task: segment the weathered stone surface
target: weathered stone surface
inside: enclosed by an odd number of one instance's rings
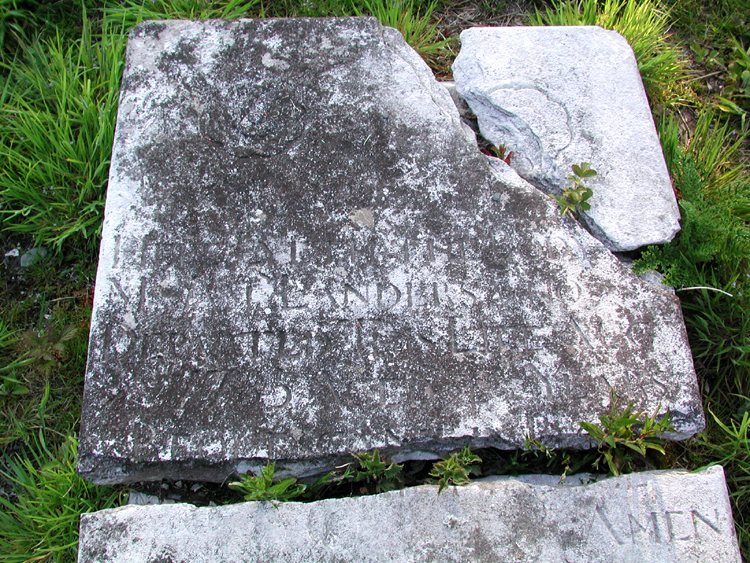
[[[121,563],[159,561],[202,563],[230,561],[257,562],[271,561],[288,562],[509,562],[560,563],[564,561],[594,563],[740,563],[729,498],[720,466],[695,474],[674,471],[635,474],[581,486],[531,485],[518,480],[482,482],[438,493],[435,486],[424,486],[374,496],[328,500],[311,503],[246,503],[213,508],[196,508],[191,505],[132,506],[82,515],[78,563]]]
[[[395,30],[382,27],[374,19],[160,22],[136,27],[129,44],[111,171],[92,323],[78,463],[81,475],[101,484],[167,477],[216,481],[274,459],[279,469],[306,475],[350,459],[349,452],[378,448],[401,459],[444,453],[466,443],[511,448],[522,446],[529,435],[552,445],[587,445],[577,421],[593,421],[608,409],[611,388],[642,410],[672,412],[677,437],[686,437],[703,428],[703,416],[678,301],[639,280],[572,219],[562,218],[552,199],[522,181],[509,186],[465,132],[449,95]]]
[[[565,178],[571,174],[571,165],[588,161],[599,174],[585,183],[594,190],[590,210],[584,216],[591,231],[611,249],[622,251],[671,240],[679,229],[679,212],[635,58],[626,40],[616,32],[594,27],[528,27],[472,28],[461,33],[461,50],[453,66],[456,88],[477,116],[482,135],[496,145],[504,144],[513,154],[511,164],[521,176],[548,193],[559,193],[570,184]]]

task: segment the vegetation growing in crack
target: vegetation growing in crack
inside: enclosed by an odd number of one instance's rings
[[[469,446],[465,446],[462,450],[454,453],[440,462],[436,462],[429,474],[435,481],[438,486],[438,495],[448,486],[452,485],[456,486],[469,484],[471,475],[478,475],[482,473],[478,464],[482,461],[479,456],[471,452]]]
[[[597,175],[597,172],[591,168],[589,163],[584,162],[579,165],[574,164],[571,167],[573,174],[568,176],[567,180],[571,181],[573,185],[564,189],[562,195],[558,196],[551,196],[560,206],[562,216],[568,213],[577,214],[583,211],[588,211],[591,206],[588,201],[593,194],[593,190],[583,184],[584,180]]]
[[[647,456],[651,451],[665,456],[663,433],[675,430],[670,424],[669,412],[657,420],[658,407],[653,416],[649,417],[646,413],[633,411],[633,402],[629,403],[623,410],[618,412],[616,398],[613,392],[610,414],[600,416],[598,425],[586,422],[579,423],[591,438],[598,443],[598,456],[592,464],[598,470],[607,468],[610,474],[615,476],[634,471],[637,464],[653,467]]]

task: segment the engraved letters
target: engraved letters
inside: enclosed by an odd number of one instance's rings
[[[709,533],[721,534],[718,511],[715,509],[711,519],[696,509],[688,510],[669,510],[651,511],[637,515],[628,512],[625,517],[621,516],[613,521],[612,517],[606,513],[602,507],[596,507],[597,517],[615,542],[619,545],[642,543],[671,543],[676,542],[698,540],[702,534]]]

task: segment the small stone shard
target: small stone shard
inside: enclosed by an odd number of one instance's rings
[[[149,22],[134,29],[129,42],[113,155],[93,313],[79,449],[79,473],[98,484],[166,478],[217,481],[275,460],[280,474],[311,475],[351,459],[350,453],[376,449],[401,459],[446,453],[465,444],[517,449],[531,436],[551,446],[588,446],[578,421],[596,422],[608,410],[612,392],[641,411],[671,413],[677,439],[702,430],[703,414],[678,300],[642,282],[543,194],[482,155],[466,133],[450,96],[400,34],[370,18],[332,19]]]
[[[349,218],[353,223],[361,225],[372,229],[375,225],[375,222],[373,214],[371,210],[367,208],[357,209],[350,214]]]
[[[741,563],[722,467],[715,466],[696,474],[677,471],[637,473],[580,486],[553,486],[510,479],[479,482],[438,493],[436,486],[423,486],[371,496],[298,503],[253,502],[200,509],[186,504],[130,506],[82,515],[78,563],[123,563],[167,560],[176,562],[217,563],[225,561],[302,563],[364,562],[503,561],[546,563],[574,562],[603,563]]]
[[[582,216],[590,231],[613,251],[628,251],[650,244],[669,242],[680,229],[678,208],[634,55],[626,40],[616,32],[588,26],[564,27],[532,27],[472,28],[461,33],[461,50],[453,65],[457,91],[466,101],[477,118],[482,135],[497,146],[504,145],[514,155],[510,165],[524,178],[547,193],[559,194],[570,185],[571,165],[589,162],[599,175],[584,182],[595,193],[588,202],[593,207]]]

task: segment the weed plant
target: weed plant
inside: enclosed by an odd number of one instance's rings
[[[357,461],[357,468],[350,472],[350,479],[355,482],[362,482],[374,485],[375,491],[379,493],[397,489],[403,486],[399,474],[403,471],[403,466],[395,463],[386,458],[381,458],[378,450],[374,450],[372,453],[366,452],[358,454],[353,454]]]
[[[275,463],[270,463],[260,470],[257,476],[250,473],[241,476],[240,481],[230,482],[228,486],[241,492],[245,501],[271,501],[278,502],[291,501],[304,494],[306,486],[302,484],[297,484],[296,479],[290,478],[274,481],[275,471]]]
[[[597,172],[591,168],[589,163],[584,162],[579,165],[574,164],[571,167],[573,174],[568,176],[567,180],[572,182],[572,186],[564,189],[562,195],[558,196],[553,195],[551,196],[560,206],[561,214],[564,215],[570,211],[573,216],[592,208],[588,201],[593,194],[593,190],[583,184],[584,180],[597,175]]]
[[[438,495],[451,484],[455,486],[469,484],[471,475],[481,475],[479,463],[483,460],[470,450],[469,446],[466,446],[458,452],[455,452],[443,460],[434,464],[432,469],[429,474],[438,486]]]
[[[382,457],[377,449],[371,452],[353,453],[355,461],[344,465],[324,475],[307,485],[298,482],[293,478],[275,480],[275,463],[268,463],[256,476],[251,473],[240,476],[239,481],[229,483],[229,487],[242,493],[245,501],[266,501],[281,502],[294,500],[311,501],[327,498],[350,496],[354,494],[364,495],[385,492],[401,488],[403,484],[400,474],[404,466],[395,463],[386,457]]]
[[[663,433],[675,430],[670,426],[668,414],[657,420],[657,412],[651,417],[641,412],[633,412],[633,404],[629,403],[622,412],[618,412],[614,393],[612,397],[611,412],[607,415],[601,415],[599,424],[583,422],[579,423],[591,438],[597,442],[599,455],[593,462],[594,469],[601,470],[605,464],[611,475],[618,476],[622,473],[635,471],[637,464],[649,466],[647,456],[651,451],[665,456]]]

